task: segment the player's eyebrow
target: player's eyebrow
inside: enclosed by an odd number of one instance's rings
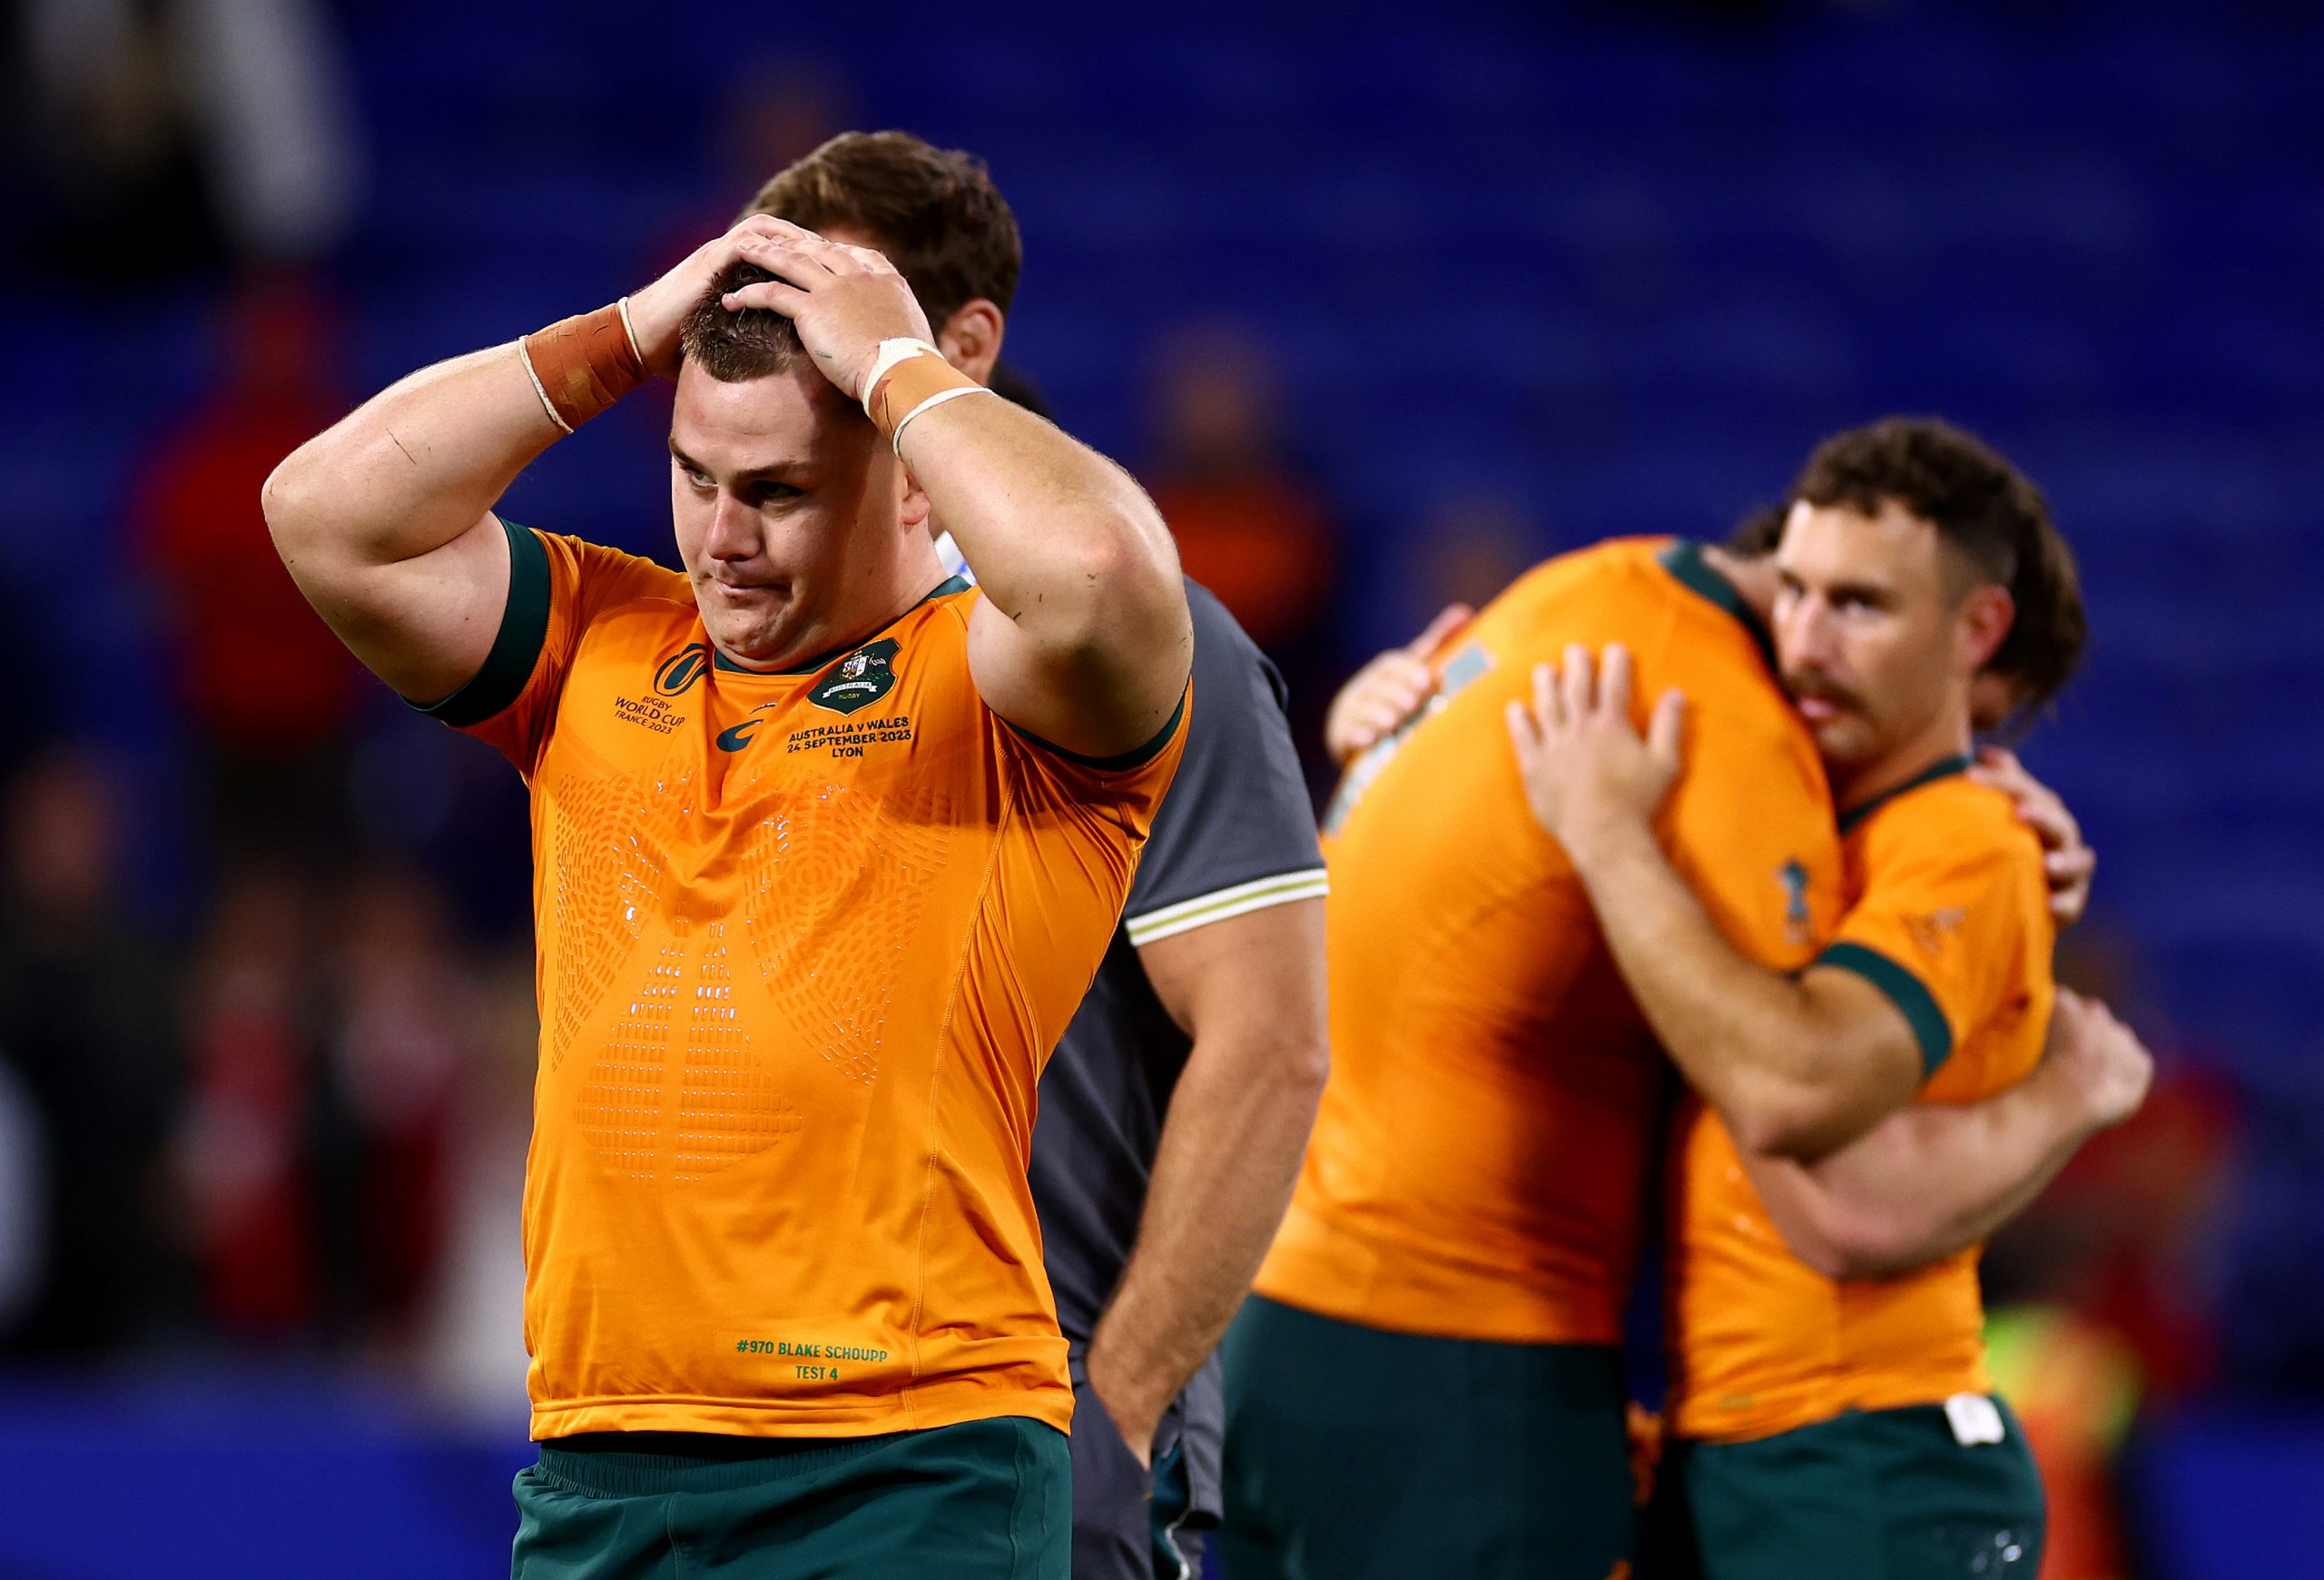
[[[737,484],[765,480],[794,480],[809,470],[808,463],[799,460],[783,460],[747,469],[732,475]],[[669,453],[684,468],[710,476],[710,469],[694,459],[683,449],[673,435],[668,441]]]

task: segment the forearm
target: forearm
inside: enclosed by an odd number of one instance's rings
[[[1750,1150],[1817,1153],[1842,1143],[1877,1116],[1833,1116],[1833,1083],[1842,1080],[1830,1028],[1820,1024],[1798,980],[1759,965],[1735,950],[1719,931],[1644,823],[1592,835],[1571,853],[1612,956],[1656,1037],[1689,1082]]]
[[[2094,1121],[2068,1083],[2045,1067],[2010,1090],[1973,1106],[1914,1104],[1892,1115],[1852,1144],[1813,1164],[1747,1155],[1746,1164],[1775,1223],[1797,1254],[1831,1277],[1859,1278],[1894,1275],[1940,1259],[1984,1240],[2038,1197],[2094,1128]]]
[[[902,455],[929,499],[933,516],[953,535],[988,598],[1039,647],[1107,668],[1119,667],[1147,674],[1166,659],[1182,678],[1191,646],[1175,546],[1152,502],[1126,471],[1053,426],[1004,400],[977,398],[950,401],[914,419],[903,431]]]
[[[1133,1389],[1157,1416],[1213,1351],[1247,1291],[1282,1218],[1301,1163],[1320,1095],[1324,1062],[1319,1039],[1312,1050],[1271,1043],[1239,1049],[1197,1043],[1176,1089],[1162,1133],[1137,1239],[1117,1291],[1093,1337],[1091,1371]]]
[[[513,342],[433,365],[398,382],[301,447],[278,467],[265,489],[266,518],[295,578],[398,564],[433,552],[469,530],[561,430],[550,420]]]

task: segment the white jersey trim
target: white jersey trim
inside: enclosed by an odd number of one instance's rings
[[[1314,868],[1265,877],[1213,892],[1124,920],[1130,942],[1137,947],[1199,927],[1283,904],[1327,896],[1328,887],[1326,869]]]

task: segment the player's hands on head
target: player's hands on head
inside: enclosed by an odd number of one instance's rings
[[[2096,861],[2095,854],[2084,842],[2078,822],[2059,795],[2031,775],[2014,754],[2001,747],[1982,747],[1969,776],[2013,797],[2019,817],[2036,834],[2043,845],[2052,913],[2062,929],[2080,920],[2087,907]]]
[[[2118,1020],[2102,1002],[2059,987],[2044,1057],[2069,1081],[2085,1106],[2088,1121],[2096,1129],[2121,1123],[2137,1111],[2148,1092],[2153,1074],[2153,1058],[2134,1032]]]
[[[1578,860],[1604,835],[1631,832],[1648,825],[1676,778],[1681,764],[1683,699],[1674,689],[1659,697],[1643,737],[1632,722],[1633,663],[1627,648],[1613,643],[1598,660],[1581,646],[1569,647],[1560,666],[1536,666],[1531,704],[1511,701],[1506,720],[1534,817]]]
[[[754,213],[699,248],[654,282],[628,297],[628,323],[647,371],[660,377],[675,379],[680,364],[680,333],[684,321],[721,272],[750,256],[743,250],[746,239],[765,237],[783,222]]]
[[[1430,661],[1434,652],[1474,617],[1468,605],[1452,604],[1439,613],[1412,643],[1383,652],[1362,667],[1335,695],[1325,718],[1324,741],[1334,761],[1342,765],[1398,729],[1420,713],[1436,691],[1436,677]]]
[[[885,256],[872,249],[835,242],[787,222],[757,215],[764,226],[739,239],[739,257],[778,276],[727,293],[723,301],[731,310],[768,309],[791,318],[817,367],[849,399],[860,401],[881,341],[895,337],[931,341],[930,325],[909,284]]]

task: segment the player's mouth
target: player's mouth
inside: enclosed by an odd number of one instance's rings
[[[782,597],[788,595],[788,584],[773,582],[753,584],[731,583],[714,577],[706,579],[724,597],[732,601],[742,602],[763,597]]]
[[[1803,719],[1812,726],[1832,722],[1845,714],[1857,710],[1856,699],[1845,689],[1817,677],[1803,676],[1787,679],[1796,709]]]

